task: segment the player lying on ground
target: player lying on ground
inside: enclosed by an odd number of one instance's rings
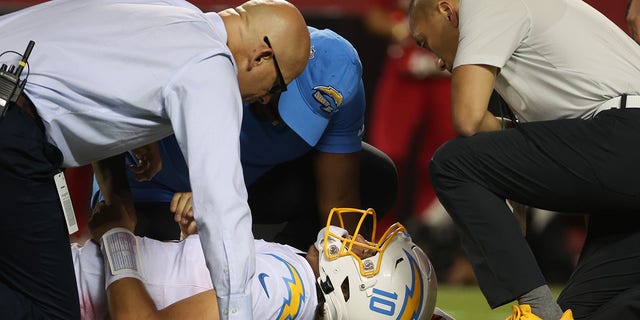
[[[405,228],[399,222],[390,227],[378,241],[368,242],[358,233],[360,224],[351,237],[344,229],[333,226],[320,231],[317,241],[306,254],[290,246],[255,240],[256,270],[252,283],[254,317],[264,319],[369,319],[398,318],[428,319],[432,317],[436,296],[436,277],[429,260],[420,248],[413,243]],[[90,224],[92,235],[100,245],[88,240],[84,246],[72,245],[73,254],[83,319],[103,319],[110,313],[111,319],[190,319],[197,318],[218,319],[218,311],[197,233],[180,242],[164,242],[132,236],[135,220],[123,211],[101,204],[97,207]],[[334,209],[329,216],[329,222],[334,217],[342,227],[343,214],[359,214],[361,223],[370,216],[375,225],[376,218],[374,210]]]

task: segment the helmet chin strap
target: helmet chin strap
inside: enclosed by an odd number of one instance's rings
[[[322,280],[322,275],[316,280],[320,286],[322,292],[325,299],[325,302],[323,306],[325,318],[323,319],[330,320],[337,320],[348,319],[348,315],[345,309],[346,309],[344,298],[342,294],[341,290],[336,290],[331,281],[327,276],[325,281]]]

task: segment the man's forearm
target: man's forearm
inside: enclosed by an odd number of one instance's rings
[[[321,152],[317,152],[314,159],[314,163],[317,187],[317,195],[320,224],[324,225],[332,208],[337,207],[361,208],[361,204],[359,179],[360,171],[360,152],[344,154],[336,154]],[[349,215],[345,217],[345,226],[349,230],[353,232],[357,224],[358,220],[355,215]]]
[[[132,197],[130,188],[126,176],[125,169],[124,154],[115,156],[92,163],[93,170],[101,191],[107,204],[118,203],[127,205],[127,207],[132,206]]]
[[[497,117],[487,110],[479,128],[479,132],[499,131],[500,130],[511,127],[513,123],[507,119]]]
[[[123,278],[111,284],[107,289],[108,302],[110,317],[115,320],[122,319],[134,320],[143,319],[158,319],[157,309],[154,303],[143,284],[139,279],[133,278]]]

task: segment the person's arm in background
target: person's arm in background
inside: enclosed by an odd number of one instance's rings
[[[320,216],[320,224],[324,225],[332,208],[337,207],[341,207],[360,208],[361,204],[360,199],[360,152],[341,154],[329,153],[316,151],[314,158],[314,166],[317,188],[317,194],[318,208]],[[353,232],[357,223],[356,219],[344,221],[348,230]],[[356,215],[349,215],[344,218],[356,218]]]
[[[92,163],[92,168],[102,194],[106,203],[110,205],[121,205],[125,207],[128,212],[135,215],[135,211],[133,204],[132,196],[125,172],[125,167],[124,154],[121,154]]]
[[[125,160],[126,154],[124,153],[112,157],[97,161],[92,164],[92,168],[104,199],[109,205],[114,201],[118,201],[122,203],[132,203],[132,196],[125,171]],[[137,166],[129,166],[129,170],[133,172],[138,181],[144,181],[149,180],[162,169],[162,162],[157,143],[155,142],[129,151],[136,156]]]
[[[627,7],[626,19],[630,35],[637,43],[640,43],[640,0],[630,0]]]
[[[140,279],[133,277],[124,277],[113,282],[106,288],[110,319],[118,320],[123,319],[131,320],[154,319],[193,319],[198,318],[219,319],[214,290],[209,290],[177,302],[161,310],[157,309],[154,302]],[[116,206],[111,206],[101,201],[95,208],[89,224],[89,229],[94,241],[100,243],[104,234],[117,228],[123,233],[125,228],[131,233],[129,237],[133,237],[132,233],[135,227],[135,217]],[[109,260],[103,256],[106,266]],[[105,268],[105,272],[109,272],[109,268]]]
[[[365,25],[368,31],[374,34],[384,38],[392,42],[400,42],[406,40],[410,35],[408,25],[405,19],[406,17],[405,8],[398,8],[395,10],[390,10],[378,3],[373,2],[366,11],[364,18]]]

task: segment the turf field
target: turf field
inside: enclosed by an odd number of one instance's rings
[[[457,320],[503,320],[507,317],[512,314],[511,307],[515,302],[506,305],[496,309],[491,310],[482,295],[480,289],[476,286],[454,286],[441,284],[443,285],[438,285],[437,301],[436,305],[452,316]],[[559,287],[551,287],[554,294],[556,297],[562,289]]]

